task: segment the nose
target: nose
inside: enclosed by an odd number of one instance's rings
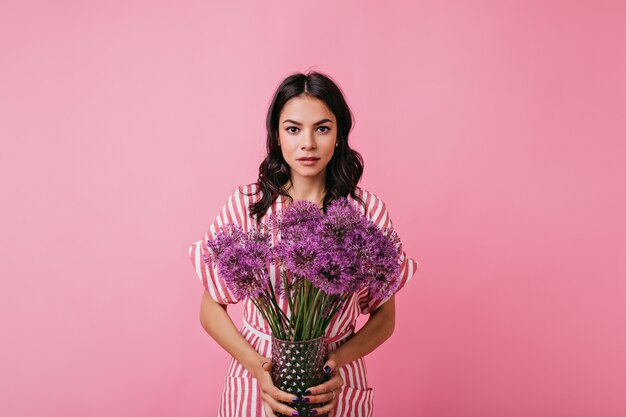
[[[309,130],[304,133],[303,136],[302,144],[302,148],[306,149],[311,148],[315,148],[315,135],[313,131]]]

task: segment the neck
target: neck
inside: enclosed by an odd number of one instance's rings
[[[321,206],[323,205],[323,200],[326,194],[325,184],[316,178],[302,178],[298,180],[293,178],[285,184],[285,189],[293,201],[301,200],[305,200],[313,202]]]

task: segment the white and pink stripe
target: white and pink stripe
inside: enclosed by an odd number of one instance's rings
[[[228,289],[214,267],[204,264],[202,255],[206,249],[202,246],[219,231],[219,227],[229,223],[239,224],[246,232],[254,221],[248,214],[248,206],[260,199],[260,193],[255,195],[257,184],[249,184],[238,187],[229,197],[226,203],[205,234],[203,240],[192,243],[189,248],[189,256],[199,278],[205,288],[214,300],[222,304],[231,304],[239,301]],[[218,414],[218,417],[258,417],[265,416],[256,379],[252,378],[246,368],[233,357],[228,368]],[[334,417],[362,417],[371,416],[373,411],[373,390],[368,384],[366,367],[364,358],[360,358],[339,369],[344,381],[344,387],[339,396]],[[345,310],[335,317],[329,327],[326,336],[331,352],[353,336],[357,318],[361,314],[368,314],[377,308],[388,299],[372,299],[366,289],[351,297]],[[271,356],[270,332],[269,328],[251,301],[246,299],[243,303],[244,324],[240,332],[256,351],[265,356]],[[348,197],[364,214],[381,228],[394,228],[383,201],[372,193],[357,187],[355,192],[366,204],[366,210],[352,197]],[[402,248],[400,274],[401,278],[400,289],[412,278],[419,263],[406,255]],[[261,221],[271,213],[278,211],[284,206],[285,200],[284,196],[279,196],[273,203]],[[274,285],[280,278],[277,270],[272,265],[270,277]],[[281,298],[283,310],[288,314],[287,301]],[[274,235],[273,240],[275,244],[279,236]]]

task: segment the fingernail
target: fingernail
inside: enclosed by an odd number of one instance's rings
[[[326,365],[324,368],[324,370],[326,373],[330,373],[331,371],[331,370],[330,366]]]
[[[314,409],[313,409],[309,411],[309,415],[310,414],[314,415],[318,413],[318,411]]]
[[[296,411],[295,411],[290,415],[295,416],[299,416],[299,413]]]
[[[305,402],[305,403],[310,401],[310,398],[306,397],[304,397],[300,399],[301,402]]]
[[[304,395],[311,395],[311,391],[310,390],[306,390],[304,393]]]
[[[301,399],[297,397],[293,397],[295,398],[292,398],[292,402],[299,402]]]

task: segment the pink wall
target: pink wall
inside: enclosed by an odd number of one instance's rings
[[[202,288],[186,256],[189,243],[200,238],[233,187],[254,180],[264,151],[264,115],[275,87],[288,73],[313,67],[338,79],[357,117],[351,143],[366,159],[363,186],[384,198],[408,253],[421,263],[417,276],[398,296],[398,321],[394,337],[367,358],[377,416],[405,415],[429,417],[626,416],[626,335],[625,330],[626,256],[626,134],[626,10],[623,2],[369,2],[249,2],[149,1],[85,2],[3,1],[0,14],[0,176],[2,195],[2,335],[0,415],[24,417],[215,416],[228,356],[201,328],[198,317]]]

